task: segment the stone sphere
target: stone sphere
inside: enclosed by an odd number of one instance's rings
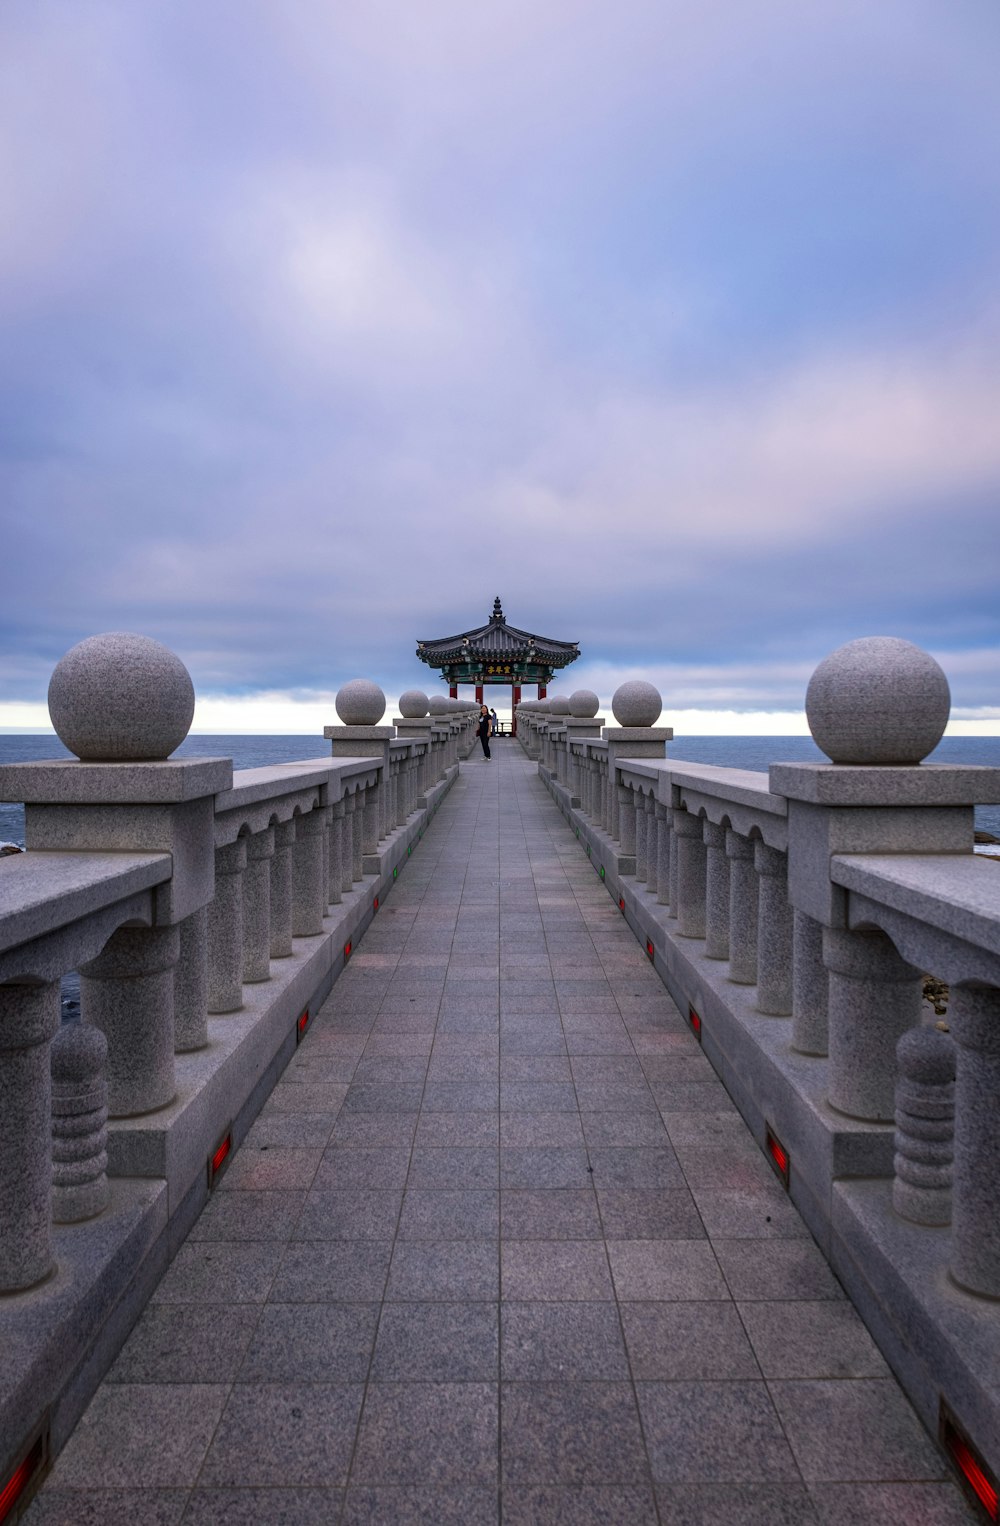
[[[421,691],[415,689],[406,691],[400,695],[398,703],[401,716],[405,718],[419,718],[427,715],[429,703],[427,695]]]
[[[662,710],[662,698],[655,685],[643,680],[630,680],[619,686],[612,697],[612,712],[621,727],[652,727],[658,720]]]
[[[443,715],[448,712],[449,704],[448,699],[444,696],[436,695],[429,698],[429,714],[438,716]]]
[[[382,689],[373,681],[359,678],[349,681],[338,690],[335,701],[336,711],[341,721],[347,726],[373,726],[378,724],[385,712],[386,700]]]
[[[930,655],[908,641],[893,637],[868,637],[849,642],[826,657],[815,670],[808,685],[805,704],[808,726],[818,746],[834,763],[862,765],[917,765],[942,738],[950,712],[950,690],[944,671]]]
[[[565,715],[570,713],[570,703],[568,697],[560,694],[553,695],[549,703],[550,714]]]
[[[580,689],[572,693],[569,699],[569,706],[570,712],[574,717],[585,718],[592,718],[596,716],[599,708],[599,698],[595,692],[584,689]]]
[[[194,714],[195,697],[191,677],[181,660],[166,647],[151,638],[127,632],[112,632],[86,638],[64,655],[54,669],[48,689],[48,708],[53,727],[66,747],[83,761],[157,761],[166,759],[186,737]]]

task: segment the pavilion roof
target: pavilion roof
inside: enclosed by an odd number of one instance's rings
[[[432,666],[483,660],[532,661],[553,668],[566,666],[580,655],[578,643],[560,641],[524,631],[506,623],[499,596],[495,599],[492,617],[484,626],[456,635],[430,640],[418,641],[417,657]]]

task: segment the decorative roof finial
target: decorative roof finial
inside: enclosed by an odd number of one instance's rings
[[[504,618],[499,595],[494,600],[494,606],[492,616],[492,621],[496,623],[502,623]]]

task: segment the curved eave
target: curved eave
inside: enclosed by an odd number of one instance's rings
[[[563,666],[580,656],[579,645],[543,637],[533,637],[528,633],[506,625],[491,624],[461,635],[419,643],[416,656],[430,665],[437,666],[499,657],[505,660],[540,661],[552,666]]]

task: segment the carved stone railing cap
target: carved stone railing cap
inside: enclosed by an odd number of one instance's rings
[[[70,759],[13,764],[0,766],[0,799],[29,804],[152,804],[183,802],[231,788],[233,773],[231,758],[194,758],[144,762],[86,762]]]
[[[1000,768],[978,765],[936,764],[923,763],[911,766],[826,764],[814,763],[774,763],[769,768],[770,790],[787,798],[829,806],[950,806],[1000,803]]]

